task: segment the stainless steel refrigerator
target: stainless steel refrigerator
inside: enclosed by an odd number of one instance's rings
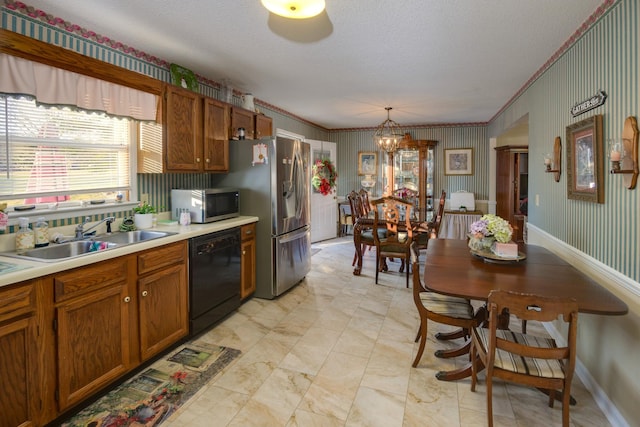
[[[274,138],[255,140],[230,140],[230,173],[223,175],[213,175],[212,180],[214,186],[234,187],[239,189],[239,209],[241,215],[250,215],[260,217],[256,229],[256,297],[272,299],[280,295],[300,282],[310,270],[311,247],[310,236],[310,144],[295,138],[278,136]]]

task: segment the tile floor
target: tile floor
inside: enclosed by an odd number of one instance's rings
[[[429,341],[419,368],[410,368],[418,345],[413,342],[418,326],[418,318],[410,289],[405,288],[404,275],[397,272],[399,263],[390,263],[390,273],[381,273],[378,286],[374,284],[374,252],[366,252],[362,276],[353,276],[351,264],[353,253],[352,236],[314,244],[313,269],[303,282],[276,300],[250,299],[235,313],[196,339],[240,349],[243,354],[215,378],[166,422],[162,427],[235,426],[486,426],[485,393],[483,375],[475,393],[470,392],[468,379],[455,382],[442,382],[435,379],[435,372],[465,363],[465,357],[444,360],[433,357],[433,350],[452,346],[456,343],[436,342],[432,333],[449,328],[430,322]],[[545,397],[538,391],[519,386],[501,383],[494,386],[495,426],[561,426],[561,403],[549,408]],[[605,426],[610,425],[588,392],[576,377],[571,392],[579,403],[571,408],[572,426]]]

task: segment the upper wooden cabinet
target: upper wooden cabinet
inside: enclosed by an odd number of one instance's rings
[[[166,85],[163,124],[163,144],[165,172],[228,172],[228,148],[229,108],[227,104],[172,85]]]
[[[255,118],[254,120],[255,113],[251,111],[238,107],[231,107],[231,121],[229,133],[231,138],[236,140],[240,138],[240,134],[239,129],[242,128],[245,130],[245,139],[254,139],[255,127]]]
[[[165,101],[163,142],[165,162],[167,171],[199,171],[202,166],[202,96],[194,92],[167,85],[165,95]]]
[[[204,161],[203,170],[206,172],[227,172],[229,169],[229,138],[228,134],[229,122],[229,108],[228,104],[209,98],[204,98],[204,108],[203,149]]]
[[[272,118],[269,117],[262,114],[256,114],[255,119],[255,139],[260,139],[260,138],[272,136],[273,132],[272,125]]]
[[[238,128],[245,128],[245,139],[257,139],[272,135],[272,118],[210,98],[174,85],[166,84],[162,101],[162,143],[156,125],[141,124],[140,139],[138,146],[138,173],[193,172],[227,173],[229,169],[229,139],[239,139]]]
[[[269,117],[262,114],[258,114],[248,110],[238,107],[231,107],[231,122],[229,130],[230,138],[235,140],[239,139],[239,128],[245,128],[245,139],[259,139],[264,137],[268,137],[272,135],[272,119]]]

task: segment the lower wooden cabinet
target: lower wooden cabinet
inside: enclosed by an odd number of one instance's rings
[[[241,291],[240,295],[243,300],[254,293],[256,288],[256,275],[255,271],[256,255],[256,243],[255,239],[256,223],[244,225],[241,228]]]
[[[40,372],[37,360],[37,355],[40,348],[37,341],[35,286],[33,281],[0,289],[0,381],[3,385],[3,390],[0,394],[0,427],[31,426],[37,425],[41,410],[41,392],[39,388],[38,376]]]
[[[172,346],[188,335],[188,303],[187,244],[186,240],[13,285],[0,288],[0,377],[3,385],[11,384],[10,392],[0,393],[0,427],[39,426],[47,424],[153,357]]]
[[[137,285],[139,317],[140,355],[141,360],[145,361],[167,348],[188,334],[188,309],[187,246],[185,241],[148,251],[137,256],[138,270],[138,281]]]
[[[132,364],[130,352],[130,305],[132,304],[129,286],[129,266],[127,256],[87,266],[54,276],[54,289],[56,314],[54,326],[57,340],[58,404],[61,412],[84,400],[128,371]]]

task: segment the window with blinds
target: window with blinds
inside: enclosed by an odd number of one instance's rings
[[[0,96],[0,199],[14,204],[58,202],[68,200],[77,200],[115,197],[116,192],[128,194],[131,186],[130,153],[131,139],[135,134],[133,124],[130,120],[110,117],[106,115],[63,108],[37,106],[35,100]]]

